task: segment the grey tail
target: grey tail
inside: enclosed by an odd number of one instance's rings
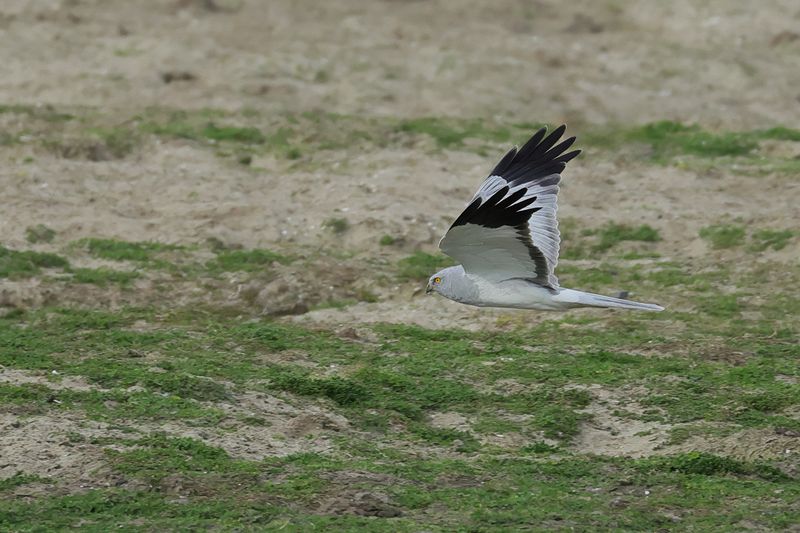
[[[664,311],[663,307],[656,304],[636,302],[624,299],[601,295],[569,289],[562,289],[556,297],[557,299],[576,307],[585,306],[603,308],[615,308],[644,311]]]

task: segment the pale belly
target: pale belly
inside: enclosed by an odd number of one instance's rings
[[[482,307],[491,307],[547,310],[552,311],[563,310],[568,307],[562,302],[554,300],[554,291],[528,281],[520,279],[514,279],[496,283],[477,278],[473,280],[477,289],[475,297],[461,302],[467,304]]]

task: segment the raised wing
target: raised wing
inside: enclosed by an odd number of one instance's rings
[[[504,156],[478,190],[469,205],[454,222],[438,245],[443,252],[460,262],[466,271],[494,281],[516,278],[526,278],[547,287],[558,288],[558,281],[554,273],[558,258],[560,239],[556,214],[560,175],[568,162],[579,154],[580,149],[565,153],[575,141],[575,136],[557,144],[567,127],[562,125],[546,136],[546,128],[537,131],[521,149],[513,148]]]

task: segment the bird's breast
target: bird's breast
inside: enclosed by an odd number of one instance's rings
[[[477,298],[473,305],[489,307],[503,307],[528,309],[551,310],[560,308],[559,304],[553,301],[553,291],[525,279],[513,279],[496,282],[479,278],[475,282],[477,290]]]

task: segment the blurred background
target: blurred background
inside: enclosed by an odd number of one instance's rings
[[[125,2],[80,0],[46,1],[6,0],[2,10],[3,98],[56,105],[83,105],[133,109],[152,106],[239,111],[250,107],[265,112],[322,111],[376,117],[458,116],[537,121],[565,121],[571,124],[642,123],[665,119],[702,123],[710,127],[746,128],[798,123],[798,5],[790,0],[764,2],[757,7],[747,1],[649,1],[557,2],[517,0],[448,2],[412,0],[307,2],[228,0],[193,0]]]

